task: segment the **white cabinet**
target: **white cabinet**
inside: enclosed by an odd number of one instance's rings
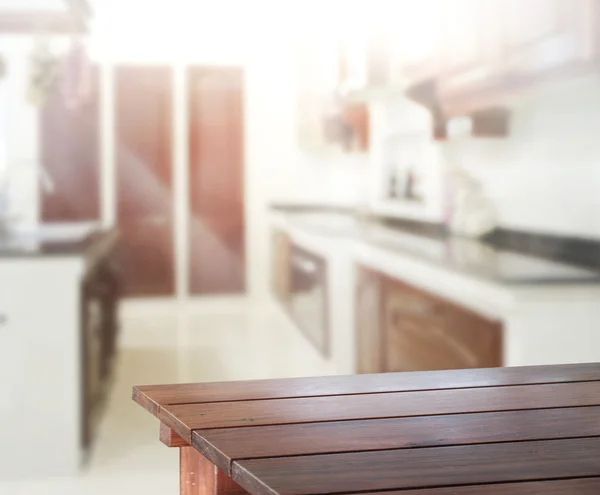
[[[564,71],[570,67],[591,62],[598,55],[598,32],[600,28],[599,17],[600,9],[597,0],[505,0],[501,3],[502,9],[500,14],[503,24],[503,69],[507,75],[517,77],[535,76],[551,71]]]
[[[444,0],[420,0],[416,2],[397,2],[397,11],[383,22],[389,39],[391,66],[390,76],[391,84],[406,86],[437,75],[441,64],[440,47],[443,41],[442,36],[442,27],[445,22],[443,18],[443,10]]]
[[[6,479],[36,476],[73,474],[77,472],[83,455],[80,442],[81,418],[80,320],[80,282],[84,260],[73,257],[46,259],[25,256],[12,258],[0,259],[0,314],[4,315],[4,324],[0,325],[0,382],[2,386],[0,397],[0,459],[0,478]],[[31,447],[34,443],[39,460],[33,473],[31,469]]]
[[[19,410],[19,393],[22,383],[23,372],[22,367],[24,362],[23,355],[23,342],[19,331],[22,324],[23,316],[26,311],[20,287],[16,287],[11,284],[1,283],[0,288],[0,383],[2,383],[2,394],[0,394],[0,425],[11,424],[7,421]],[[5,266],[0,264],[0,278],[3,282],[12,280],[10,271]],[[11,435],[10,430],[6,434]]]
[[[457,94],[462,94],[476,90],[483,85],[489,83],[499,70],[498,65],[500,50],[500,21],[498,16],[500,0],[454,0],[444,3],[443,9],[444,15],[444,24],[442,30],[442,37],[443,41],[440,47],[440,56],[443,61],[439,73],[442,98],[450,98]]]

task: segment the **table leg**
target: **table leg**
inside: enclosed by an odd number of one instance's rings
[[[180,495],[241,495],[247,493],[228,476],[210,461],[201,454],[193,447],[180,447]]]
[[[190,445],[166,425],[161,422],[160,431],[160,441],[169,447],[179,447],[180,453],[180,495],[243,495],[247,493],[219,468]]]

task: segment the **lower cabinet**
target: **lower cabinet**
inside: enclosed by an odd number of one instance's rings
[[[456,304],[395,279],[362,267],[358,267],[357,304],[357,326],[358,372],[363,373],[478,368],[502,366],[502,322],[491,320]]]
[[[382,364],[384,360],[384,345],[382,318],[382,292],[383,278],[379,273],[365,268],[359,267],[357,273],[356,298],[355,304],[356,312],[355,316],[358,354],[357,359],[357,373],[375,373],[383,371]]]
[[[285,232],[275,229],[272,233],[272,258],[273,262],[272,271],[272,291],[276,298],[283,304],[287,306],[290,300],[290,267],[291,245],[289,237]]]
[[[113,251],[87,274],[82,285],[81,296],[81,332],[82,336],[81,363],[82,370],[81,397],[82,417],[81,432],[82,446],[86,449],[90,447],[94,439],[108,394],[111,381],[115,355],[118,329],[118,307],[121,290],[120,267],[116,262],[116,257]]]

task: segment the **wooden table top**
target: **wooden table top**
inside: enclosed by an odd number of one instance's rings
[[[133,398],[217,466],[250,494],[329,494],[391,492],[406,495],[600,495],[600,364],[407,373],[134,387]]]

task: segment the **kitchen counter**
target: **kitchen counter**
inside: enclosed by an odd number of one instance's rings
[[[418,222],[399,221],[397,226],[390,226],[380,219],[364,219],[345,212],[304,212],[272,210],[271,224],[275,232],[284,233],[291,250],[293,263],[294,249],[299,248],[323,259],[328,274],[326,292],[331,341],[331,359],[339,373],[356,373],[357,342],[356,325],[358,294],[365,292],[361,285],[362,275],[365,271],[398,283],[443,305],[453,306],[462,315],[472,314],[501,326],[502,365],[509,366],[590,362],[600,360],[600,335],[597,331],[597,322],[600,318],[600,271],[593,269],[593,263],[587,268],[571,263],[534,255],[538,245],[522,252],[491,243],[449,235],[436,224],[422,225]],[[388,325],[391,320],[379,312],[384,306],[373,300],[371,309],[373,326],[379,318]],[[559,237],[556,245],[549,244],[559,253],[561,244]],[[552,250],[540,243],[546,254]],[[376,289],[369,297],[378,298]],[[438,327],[431,322],[432,333]],[[594,249],[592,240],[588,247]]]
[[[324,235],[343,237],[350,240],[433,263],[444,268],[469,276],[507,285],[554,284],[600,284],[600,272],[542,258],[509,251],[479,240],[450,235],[439,235],[435,236],[419,235],[396,228],[386,227],[376,221],[359,221],[354,216],[337,213],[287,213],[285,215],[290,225]]]
[[[10,230],[5,233],[0,233],[0,258],[11,257],[60,256],[76,256],[83,255],[104,239],[108,233],[99,231],[97,225],[93,223],[73,224],[43,224],[36,228]]]

